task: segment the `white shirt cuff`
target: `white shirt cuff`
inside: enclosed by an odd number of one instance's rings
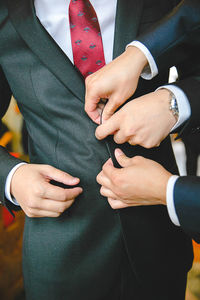
[[[158,69],[155,61],[153,57],[148,49],[145,45],[138,41],[134,41],[127,45],[127,47],[132,46],[134,46],[141,50],[146,57],[148,61],[148,65],[144,68],[141,74],[141,77],[146,80],[150,80],[155,77],[158,73]]]
[[[174,175],[170,177],[168,181],[166,195],[167,208],[169,216],[171,220],[175,225],[180,226],[180,223],[175,209],[174,200],[174,195],[173,197],[174,191],[174,186],[176,182],[179,177],[180,176]]]
[[[171,130],[171,132],[177,128],[182,124],[188,119],[190,118],[191,114],[191,109],[188,98],[187,97],[185,93],[178,87],[174,85],[166,85],[168,86],[163,86],[158,88],[157,90],[163,88],[170,90],[174,95],[176,99],[179,111],[179,117],[177,122],[173,127]]]
[[[5,187],[5,195],[8,200],[14,204],[18,206],[19,206],[18,202],[17,201],[14,197],[11,196],[10,189],[11,181],[14,174],[17,169],[22,165],[27,164],[25,163],[20,163],[18,164],[14,167],[12,168],[7,177]]]

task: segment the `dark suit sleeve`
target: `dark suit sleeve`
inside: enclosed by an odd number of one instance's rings
[[[176,212],[181,226],[186,231],[193,233],[192,236],[196,237],[195,239],[200,243],[200,177],[194,176],[183,176],[179,177],[175,184],[174,191],[174,200]]]
[[[200,0],[182,0],[172,11],[148,31],[144,34],[139,36],[137,39],[145,45],[149,49],[157,64],[159,72],[166,68],[169,68],[173,66],[177,66],[179,77],[179,81],[175,84],[183,90],[188,98],[191,108],[191,118],[175,131],[179,133],[179,137],[199,131],[200,133],[200,120],[199,116],[200,108],[200,54],[199,56],[200,48]]]
[[[4,193],[5,189],[5,184],[7,176],[10,171],[16,164],[21,162],[20,160],[15,158],[8,153],[6,149],[0,146],[0,171],[1,169],[0,176],[0,200],[9,210],[13,210],[12,209],[16,210],[19,208],[7,201]],[[8,107],[10,102],[11,96],[11,91],[9,87],[8,83],[5,77],[2,69],[0,67],[0,108],[1,106],[0,113],[0,120],[1,120],[7,110]],[[1,123],[0,121],[0,125],[1,127]]]
[[[191,76],[187,77],[187,73],[189,69],[189,65],[186,71],[185,71],[186,78],[184,78],[185,76],[172,84],[180,88],[185,94],[186,95],[190,105],[191,111],[191,115],[189,119],[180,126],[173,132],[171,133],[178,133],[178,137],[176,138],[181,138],[187,135],[199,133],[199,139],[200,137],[200,85],[200,76]],[[191,61],[190,66],[194,65],[196,63]],[[199,65],[199,69],[198,73],[200,73],[200,63]],[[187,67],[187,63],[184,64],[186,68]]]
[[[153,56],[155,60],[158,67],[159,72],[164,69],[179,64],[184,61],[188,60],[192,55],[192,57],[196,56],[200,63],[199,55],[200,39],[200,0],[186,0],[180,2],[173,10],[170,14],[166,16],[154,26],[150,28],[147,32],[137,37],[137,40],[144,44],[149,50]]]
[[[182,90],[186,95],[189,101],[191,110],[191,117],[179,128],[177,130],[179,133],[179,137],[181,137],[185,135],[197,133],[199,132],[199,139],[200,137],[200,79],[191,77],[189,77],[189,78],[178,81],[173,84],[175,85],[182,89]]]

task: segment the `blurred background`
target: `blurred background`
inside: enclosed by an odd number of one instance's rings
[[[22,252],[22,238],[24,219],[24,215],[21,211],[16,213],[15,220],[4,207],[0,206],[0,278],[0,300],[25,300],[25,297],[23,289],[22,268],[21,264],[22,260],[21,254]],[[15,100],[12,99],[9,109],[3,120],[3,126],[0,132],[0,145],[4,146],[14,155],[28,161],[27,148],[27,137],[25,124],[18,108]],[[175,136],[172,136],[173,147],[181,176],[187,174],[200,176],[200,143],[198,143],[198,137],[194,137],[190,136],[186,139],[182,140],[174,140]],[[193,267],[189,273],[187,287],[186,300],[200,300],[200,246],[193,241],[194,253],[194,260]],[[177,76],[176,69],[172,67],[170,74],[170,82],[174,81]]]

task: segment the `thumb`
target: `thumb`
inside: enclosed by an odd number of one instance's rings
[[[126,167],[130,166],[131,162],[131,158],[127,157],[121,150],[122,149],[117,148],[115,151],[115,155],[116,159],[118,162],[122,167]]]

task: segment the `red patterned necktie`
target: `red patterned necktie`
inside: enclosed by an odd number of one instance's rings
[[[89,0],[71,0],[69,7],[69,17],[71,36],[74,64],[85,78],[89,75],[93,73],[105,65],[105,61],[102,41],[99,24],[96,13]]]

